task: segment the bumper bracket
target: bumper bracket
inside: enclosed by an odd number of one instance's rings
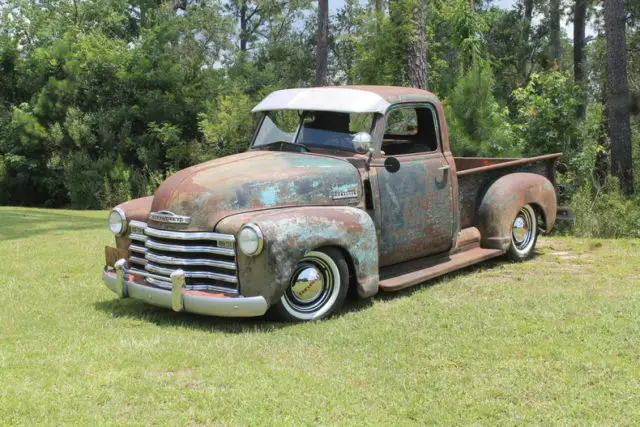
[[[267,311],[268,305],[266,299],[261,296],[245,297],[239,296],[235,297],[223,296],[219,294],[207,294],[203,292],[191,291],[185,288],[185,273],[182,269],[174,270],[170,276],[172,286],[170,290],[160,288],[141,283],[133,278],[137,276],[159,277],[151,273],[135,271],[129,271],[126,259],[122,258],[115,263],[115,272],[104,267],[103,280],[106,286],[121,298],[128,297],[146,302],[157,306],[169,308],[177,312],[182,311],[206,315],[226,317],[250,317],[261,316]]]

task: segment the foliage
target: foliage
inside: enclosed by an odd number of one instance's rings
[[[576,119],[576,113],[579,100],[579,89],[572,81],[568,74],[559,72],[533,74],[527,86],[515,90],[513,94],[515,100],[517,111],[515,119],[515,129],[520,139],[519,143],[523,148],[525,155],[537,155],[545,153],[560,152],[571,153],[576,150],[578,142],[578,129],[579,123]]]
[[[513,157],[519,155],[520,148],[516,143],[516,139],[512,129],[508,112],[505,108],[499,106],[493,95],[494,83],[491,67],[488,62],[477,59],[458,82],[446,102],[446,109],[452,150],[456,156],[486,156]]]
[[[609,176],[604,185],[599,186],[591,180],[586,181],[572,198],[571,205],[577,214],[572,233],[578,236],[615,238],[626,237],[640,238],[640,195],[632,198],[626,198],[621,194],[617,178]]]
[[[202,161],[246,149],[256,120],[248,110],[272,89],[312,86],[315,72],[316,26],[315,3],[308,0],[282,2],[271,0],[4,0],[0,6],[0,204],[90,208],[106,208],[125,199],[151,194],[167,174]],[[608,146],[603,130],[602,104],[606,98],[606,46],[599,3],[590,2],[590,13],[596,34],[586,47],[588,118],[582,124],[575,115],[580,93],[573,84],[571,42],[566,33],[561,34],[562,58],[557,63],[550,59],[549,2],[533,1],[533,20],[525,16],[525,1],[518,1],[511,10],[498,9],[494,1],[434,0],[426,3],[425,29],[429,88],[445,101],[452,145],[457,155],[516,156],[563,151],[570,172],[559,180],[568,187],[567,197],[609,197],[605,187]],[[374,84],[407,85],[408,41],[414,38],[417,0],[370,1],[347,0],[330,14],[328,79],[332,84]],[[627,1],[628,76],[631,93],[633,141],[636,184],[640,184],[640,60],[640,8]],[[571,2],[565,3],[564,17],[569,17]]]
[[[217,102],[208,104],[206,112],[202,114],[199,124],[201,130],[210,147],[214,157],[220,157],[244,151],[248,148],[253,126],[252,117],[250,111],[254,104],[246,94],[236,92],[219,98]]]

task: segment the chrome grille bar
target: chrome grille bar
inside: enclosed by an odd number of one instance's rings
[[[135,268],[128,268],[127,271],[128,272],[132,274],[138,275],[148,278],[146,279],[151,278],[157,280],[164,281],[166,278],[162,276],[151,273],[147,271],[142,270]]]
[[[235,261],[235,239],[233,235],[205,232],[181,232],[157,229],[149,227],[143,222],[132,220],[129,224],[131,231],[129,235],[131,242],[129,250],[130,273],[144,277],[148,285],[171,290],[171,281],[169,276],[177,269],[183,269],[186,280],[185,288],[193,290],[204,290],[218,292],[238,294],[237,265]]]
[[[235,251],[232,249],[222,248],[210,246],[189,246],[168,244],[159,242],[149,238],[146,242],[146,247],[150,249],[154,249],[163,251],[176,252],[208,253],[229,256],[235,256]]]
[[[162,256],[147,252],[145,257],[147,261],[155,263],[169,265],[192,266],[205,266],[216,267],[229,270],[236,270],[236,265],[232,262],[214,260],[204,259],[196,259],[198,258],[191,259],[179,258],[167,256]]]
[[[203,271],[185,271],[185,278],[198,278],[207,279],[218,280],[230,283],[237,283],[237,277],[218,273]],[[175,269],[166,268],[157,266],[153,264],[148,263],[145,267],[147,271],[154,273],[160,274],[168,277]]]
[[[133,244],[132,243],[129,247],[129,251],[134,252],[145,254],[147,250],[145,247],[140,246]]]
[[[137,256],[130,256],[129,259],[130,262],[133,263],[144,265],[148,264],[147,263],[147,260],[143,258],[135,257]]]
[[[148,237],[144,235],[132,232],[129,236],[130,239],[132,240],[144,242],[148,239]]]
[[[143,222],[135,220],[131,220],[129,223],[129,224],[132,229],[144,230],[147,226],[147,224]]]
[[[144,233],[149,236],[166,239],[179,240],[210,240],[226,242],[235,242],[235,237],[232,235],[228,235],[216,233],[202,232],[179,232],[162,230],[146,227]]]
[[[152,277],[147,277],[146,280],[149,283],[155,286],[165,289],[172,289],[172,284],[170,281],[160,280],[156,279]]]

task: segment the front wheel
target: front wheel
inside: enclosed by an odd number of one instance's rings
[[[508,252],[509,259],[520,261],[530,258],[535,247],[538,232],[537,227],[537,220],[535,211],[531,206],[527,204],[519,211],[512,225],[511,243]]]
[[[298,263],[295,268],[284,294],[274,308],[278,315],[284,320],[297,322],[317,320],[327,317],[339,310],[345,301],[349,285],[349,272],[347,262],[339,250],[332,248],[326,248],[322,250],[308,252]]]

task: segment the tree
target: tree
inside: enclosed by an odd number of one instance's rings
[[[426,0],[393,0],[390,4],[390,10],[392,23],[396,26],[396,34],[397,40],[404,49],[404,56],[405,72],[409,86],[427,90],[428,84],[428,74],[426,60],[427,56],[425,26],[426,22]]]
[[[551,56],[554,62],[554,67],[559,67],[561,63],[562,52],[560,36],[561,30],[560,22],[561,18],[560,0],[550,0],[550,6],[549,14],[550,24],[549,28],[550,34]]]
[[[426,60],[425,18],[426,0],[417,0],[414,5],[413,10],[415,13],[410,16],[413,32],[412,37],[408,40],[409,48],[409,52],[407,58],[407,73],[409,80],[411,86],[426,90],[428,87],[428,76]]]
[[[607,82],[608,130],[611,146],[611,172],[619,179],[622,192],[627,195],[632,195],[634,191],[632,160],[632,153],[629,104],[629,92],[627,70],[627,55],[625,35],[625,15],[624,0],[604,0],[604,15],[607,44],[607,67],[608,75]]]
[[[574,61],[574,76],[576,84],[580,86],[584,92],[586,89],[586,74],[584,69],[585,65],[585,48],[586,44],[585,31],[587,4],[587,0],[576,0],[574,6],[574,47],[573,51]],[[586,112],[586,97],[583,96],[580,104],[578,108],[577,115],[579,120],[584,120]]]
[[[315,82],[316,86],[327,86],[327,73],[328,51],[328,26],[329,22],[328,9],[328,0],[318,0],[318,17],[317,40],[317,59],[316,78]]]
[[[523,45],[528,46],[531,34],[533,12],[534,6],[534,0],[524,0],[524,5],[523,20],[524,22],[522,32]],[[519,71],[525,82],[528,78],[527,65],[530,55],[527,49],[521,49],[519,57]]]

